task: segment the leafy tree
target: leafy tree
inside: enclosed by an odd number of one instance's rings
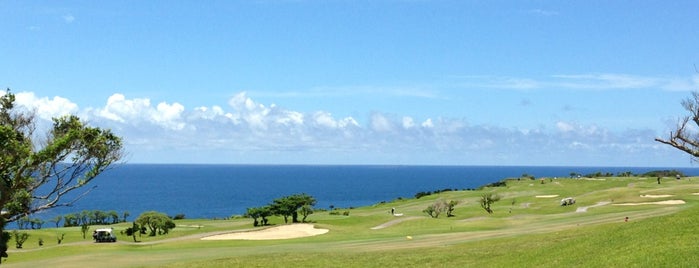
[[[129,215],[131,214],[127,211],[124,211],[122,215],[122,222],[126,222],[127,221],[127,217],[131,216]]]
[[[24,243],[30,236],[29,234],[25,232],[21,232],[17,230],[14,230],[13,233],[15,240],[16,247],[17,249],[21,249]]]
[[[58,215],[56,216],[49,221],[54,223],[56,228],[58,228],[60,223],[63,218],[61,215]]]
[[[496,202],[500,200],[500,196],[497,195],[493,193],[486,193],[481,196],[481,206],[485,211],[492,215],[493,211],[491,208],[491,205]]]
[[[133,222],[132,227],[128,227],[125,231],[126,235],[134,237],[133,238],[134,242],[138,242],[136,238],[136,234],[139,233],[140,229],[139,225],[135,222]]]
[[[683,107],[690,114],[680,119],[675,130],[670,132],[668,139],[655,138],[655,141],[672,146],[673,147],[691,155],[695,161],[699,159],[699,136],[695,128],[699,126],[699,92],[696,91],[692,93],[692,97],[684,100],[680,103]]]
[[[65,233],[60,234],[62,235],[57,235],[57,244],[61,244],[64,239],[65,235]]]
[[[311,205],[305,204],[299,210],[299,211],[303,217],[302,220],[302,222],[306,222],[306,218],[311,214],[313,214],[314,211]]]
[[[248,208],[246,214],[247,217],[253,218],[254,221],[253,226],[262,226],[267,225],[268,219],[266,218],[272,215],[272,214],[270,206],[264,206],[262,207]],[[262,220],[258,221],[258,218]]]
[[[150,231],[149,236],[155,236],[158,234],[166,234],[172,229],[176,226],[173,220],[165,214],[160,212],[152,211],[148,211],[141,214],[135,221],[138,225],[147,227]]]
[[[66,195],[87,185],[102,172],[122,157],[122,146],[121,139],[108,130],[90,127],[85,124],[76,116],[65,116],[53,119],[53,126],[43,135],[34,134],[36,122],[33,113],[15,108],[15,95],[8,90],[0,98],[0,194],[0,210],[4,211],[0,219],[0,233],[4,232],[7,223],[33,213],[60,206],[70,206],[90,191],[91,188],[66,200],[61,199]],[[0,256],[6,256],[6,236],[2,234],[0,244]],[[35,140],[36,137],[46,137],[45,140]],[[40,188],[44,185],[49,185],[49,187]]]
[[[255,227],[257,227],[259,225],[258,218],[260,218],[260,212],[261,208],[259,207],[256,207],[252,208],[247,208],[245,216],[252,218],[254,220],[253,225]]]
[[[433,218],[438,218],[440,214],[447,210],[448,204],[443,200],[439,199],[432,204],[427,207],[423,212],[426,213]]]
[[[83,239],[86,239],[86,235],[90,228],[87,222],[81,224],[81,231]]]
[[[114,224],[119,223],[119,214],[114,210],[109,210],[111,211],[107,212],[108,217],[111,218],[111,223]]]
[[[288,217],[292,217],[292,222],[298,222],[298,213],[301,208],[305,205],[311,206],[315,205],[316,201],[312,196],[303,193],[301,194],[296,194],[275,199],[270,206],[271,210],[275,215],[279,215],[283,216],[285,223],[288,223]]]
[[[297,208],[289,197],[281,197],[283,198],[278,198],[273,200],[273,202],[270,206],[273,212],[273,214],[283,216],[285,224],[286,223],[288,223],[288,217],[292,216],[295,212]]]
[[[450,200],[447,204],[447,217],[454,217],[453,212],[455,207],[459,202],[455,200]]]

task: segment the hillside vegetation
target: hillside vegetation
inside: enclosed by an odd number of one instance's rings
[[[152,266],[165,267],[286,267],[298,265],[309,267],[424,267],[434,266],[469,267],[480,265],[495,267],[513,266],[518,267],[656,267],[660,266],[689,267],[699,263],[699,249],[696,245],[699,235],[699,178],[663,178],[660,185],[655,177],[602,177],[593,179],[513,179],[498,187],[487,187],[470,191],[445,191],[415,199],[398,199],[368,207],[338,210],[349,214],[316,211],[307,218],[319,228],[329,229],[327,234],[294,239],[254,241],[246,240],[200,240],[207,236],[236,231],[250,231],[268,227],[252,227],[252,219],[239,218],[227,220],[178,220],[176,228],[166,235],[153,237],[141,236],[136,243],[127,235],[118,235],[118,243],[93,243],[89,238],[83,239],[79,227],[32,230],[22,249],[9,249],[10,256],[1,265],[11,267],[93,267],[100,264],[115,267]],[[434,219],[422,211],[437,202],[458,201],[451,218],[445,213]],[[496,193],[501,199],[492,205],[492,214],[487,213],[480,205],[480,198],[487,193]],[[576,200],[575,205],[561,206],[560,200],[569,196]],[[130,223],[110,225],[117,233],[130,227]],[[270,224],[283,225],[283,218],[271,217]],[[65,238],[61,244],[57,245],[56,236],[65,233]],[[38,239],[44,240],[44,246],[39,246]],[[390,213],[394,207],[396,215]]]

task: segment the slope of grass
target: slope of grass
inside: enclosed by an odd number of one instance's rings
[[[153,266],[184,267],[286,267],[293,264],[315,267],[364,267],[399,266],[414,267],[437,266],[552,266],[599,267],[612,266],[637,267],[660,266],[692,266],[699,262],[699,250],[696,246],[699,205],[699,180],[666,180],[660,186],[653,178],[607,178],[603,180],[546,179],[542,180],[509,180],[506,187],[485,188],[477,191],[461,191],[445,192],[417,199],[399,200],[351,210],[350,216],[329,215],[326,211],[313,214],[310,219],[320,228],[331,229],[326,235],[297,239],[262,241],[203,241],[198,238],[207,234],[251,228],[251,219],[224,220],[181,220],[171,234],[152,238],[142,237],[140,243],[133,243],[130,237],[119,235],[120,242],[113,244],[95,244],[81,238],[79,228],[56,228],[28,231],[33,235],[22,250],[11,250],[9,259],[3,260],[3,266],[20,267],[53,266],[77,267],[94,265],[96,260],[107,263],[110,267]],[[459,201],[454,217],[433,219],[421,212],[424,208],[440,199]],[[479,206],[479,196],[486,192],[495,192],[504,198],[492,207],[496,213],[488,215]],[[682,205],[659,205],[617,206],[621,203],[658,201],[679,199],[688,202]],[[559,200],[568,196],[576,197],[577,205],[561,208]],[[594,205],[604,201],[611,204],[590,208],[584,213],[575,212],[578,207]],[[56,233],[67,233],[64,243],[56,246],[55,237]],[[394,207],[404,217],[394,217],[388,212]],[[370,229],[392,221],[392,225],[376,230]],[[36,240],[42,236],[46,245],[39,247]],[[117,232],[126,228],[127,224],[113,226]],[[673,195],[663,198],[640,197],[651,195]],[[282,219],[274,218],[273,223],[282,223]],[[556,194],[559,197],[536,197]]]

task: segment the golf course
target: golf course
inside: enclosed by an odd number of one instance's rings
[[[154,236],[143,235],[127,236],[122,231],[131,226],[130,222],[101,226],[92,226],[84,239],[80,227],[53,228],[47,224],[42,229],[22,230],[30,235],[21,249],[16,249],[14,238],[9,241],[9,257],[2,260],[3,267],[342,267],[668,267],[692,267],[699,263],[699,177],[663,178],[630,176],[626,177],[506,179],[504,185],[467,190],[439,191],[419,198],[405,197],[359,208],[335,208],[331,211],[318,208],[308,218],[306,223],[285,224],[283,218],[275,216],[269,218],[269,226],[253,227],[253,219],[240,217],[225,219],[184,219],[175,221],[176,227],[167,234]],[[100,228],[113,228],[118,240],[114,243],[95,243],[88,233]],[[434,218],[423,211],[432,204],[456,201],[451,218],[445,212]],[[492,213],[488,213],[481,205],[482,196],[491,192],[500,198],[491,205]],[[574,204],[562,206],[561,200],[570,197],[576,200]],[[62,243],[57,243],[57,237],[65,233]]]

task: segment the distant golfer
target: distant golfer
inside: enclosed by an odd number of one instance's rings
[[[395,208],[392,208],[391,210],[391,214],[394,215],[395,214],[394,211],[395,213]]]

